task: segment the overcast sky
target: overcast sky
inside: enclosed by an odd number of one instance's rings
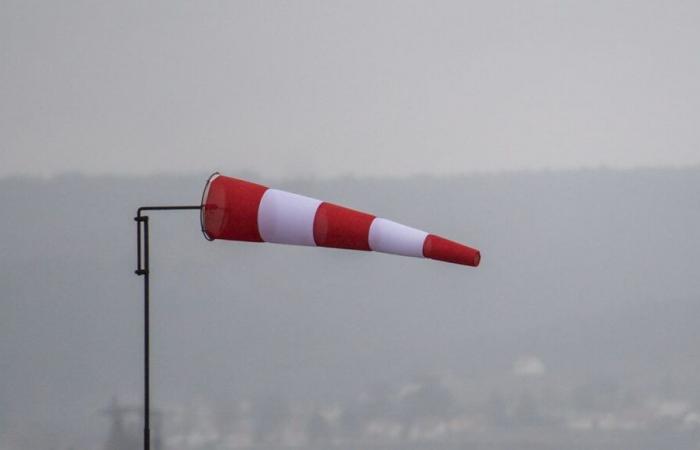
[[[0,2],[0,176],[11,174],[51,175],[68,171],[95,174],[250,170],[272,177],[355,175],[439,174],[526,169],[592,167],[686,166],[700,164],[700,83],[700,3],[696,1],[516,2],[498,2],[170,2]]]

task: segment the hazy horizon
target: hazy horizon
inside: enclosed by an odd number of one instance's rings
[[[626,174],[652,172],[694,172],[700,168],[699,164],[645,166],[631,167],[589,166],[562,168],[503,169],[499,170],[468,171],[459,173],[441,174],[426,172],[422,173],[373,175],[369,174],[333,174],[329,175],[315,174],[273,176],[251,170],[238,170],[234,168],[225,169],[186,171],[181,172],[173,171],[155,171],[151,173],[89,172],[74,170],[68,170],[50,174],[26,173],[11,173],[0,175],[0,181],[17,179],[43,181],[50,181],[59,180],[63,178],[80,177],[92,179],[139,179],[163,177],[180,177],[189,178],[197,176],[203,177],[203,183],[209,175],[216,172],[253,181],[257,180],[283,184],[291,182],[344,180],[369,181],[377,180],[398,181],[412,179],[423,179],[448,180],[460,178],[479,177],[497,177],[515,175],[573,174],[578,173],[605,172]]]

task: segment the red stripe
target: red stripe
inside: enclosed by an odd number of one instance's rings
[[[370,225],[374,219],[373,215],[368,214],[330,203],[324,202],[318,206],[314,220],[314,239],[317,246],[361,250],[370,250],[368,239]]]
[[[475,249],[435,235],[429,234],[424,241],[423,251],[423,255],[427,258],[453,263],[477,267],[480,262],[480,252]]]
[[[204,207],[204,230],[211,239],[222,239],[259,242],[263,242],[258,229],[257,218],[261,198],[268,187],[237,179],[218,175],[210,184]]]

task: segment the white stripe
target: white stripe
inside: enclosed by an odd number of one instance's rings
[[[423,257],[423,244],[428,233],[385,219],[379,218],[375,218],[370,226],[369,235],[369,245],[372,250],[387,253],[409,256]]]
[[[316,210],[322,201],[311,198],[275,189],[268,189],[262,197],[258,213],[258,226],[261,237],[264,241],[277,243],[314,246],[313,226]]]

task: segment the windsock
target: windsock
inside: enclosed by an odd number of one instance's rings
[[[325,247],[381,252],[406,256],[421,257],[476,267],[480,261],[480,251],[441,237],[382,218],[331,203],[234,178],[223,176],[216,173],[208,179],[202,198],[201,220],[203,233],[208,240],[217,239]]]

